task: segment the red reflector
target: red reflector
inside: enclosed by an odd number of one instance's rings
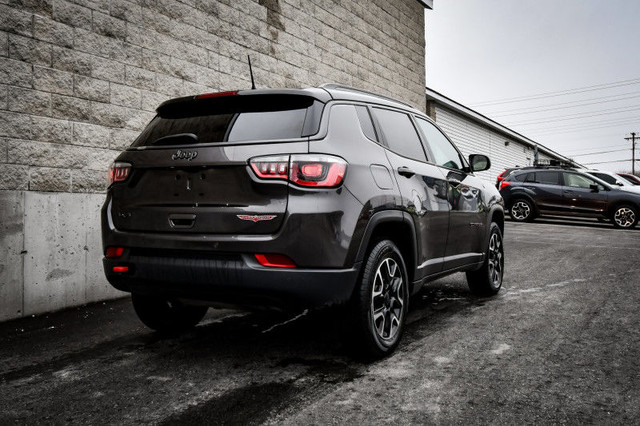
[[[255,254],[255,257],[260,264],[260,265],[269,267],[290,268],[295,268],[296,266],[291,259],[284,255],[276,254]]]
[[[500,189],[502,189],[508,186],[510,186],[510,182],[506,181],[502,181],[500,184]]]
[[[123,247],[108,247],[105,256],[108,258],[114,258],[122,256],[124,249]]]
[[[113,268],[113,272],[120,273],[127,272],[129,271],[129,267],[127,266],[114,266]]]
[[[202,99],[220,97],[229,96],[233,96],[238,94],[238,91],[225,91],[227,92],[222,92],[210,93],[197,95],[196,94],[195,99]]]

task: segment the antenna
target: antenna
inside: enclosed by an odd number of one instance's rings
[[[248,61],[250,72],[252,86],[251,89],[254,90],[256,89],[254,81],[254,77],[253,75],[251,62],[250,57],[250,55],[247,55],[248,59]]]

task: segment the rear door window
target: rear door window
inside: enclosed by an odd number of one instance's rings
[[[410,118],[407,114],[395,111],[379,108],[373,108],[373,113],[380,127],[382,134],[390,149],[395,152],[403,156],[416,160],[426,162],[426,156],[421,144],[418,134]]]
[[[539,171],[535,173],[535,181],[536,183],[552,185],[559,185],[559,173],[556,171]]]

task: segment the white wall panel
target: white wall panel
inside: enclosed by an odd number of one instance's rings
[[[465,156],[476,153],[488,155],[491,160],[492,166],[489,170],[476,174],[481,178],[495,184],[496,177],[505,169],[511,167],[532,165],[534,158],[534,150],[530,147],[465,117],[446,107],[436,104],[435,110],[436,122],[453,141]],[[549,157],[540,154],[541,159]]]

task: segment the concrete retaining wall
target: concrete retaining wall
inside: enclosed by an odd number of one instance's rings
[[[5,253],[0,259],[0,321],[21,316],[36,314],[125,295],[110,286],[104,277],[101,264],[102,254],[99,227],[99,211],[105,197],[101,194],[46,193],[27,191],[0,191],[0,246]]]

